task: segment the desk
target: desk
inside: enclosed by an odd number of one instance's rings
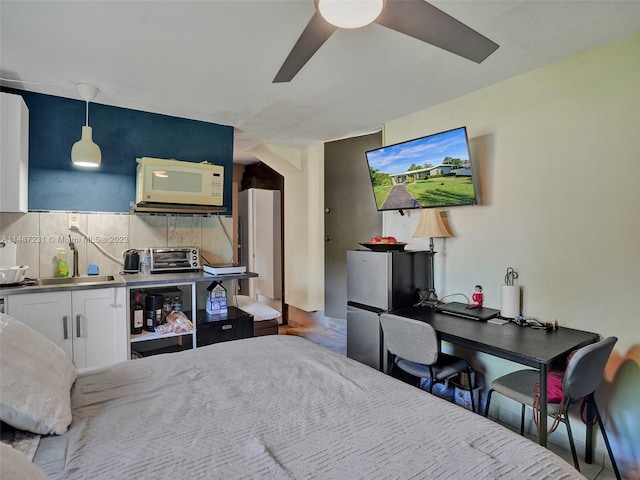
[[[389,313],[426,322],[433,326],[442,340],[538,369],[540,373],[540,399],[547,399],[547,377],[549,366],[556,361],[566,358],[572,350],[599,341],[599,334],[561,327],[554,331],[548,331],[521,326],[511,323],[503,325],[498,325],[463,318],[436,312],[430,308],[418,307],[391,310]],[[539,444],[547,447],[547,402],[540,402],[540,427]],[[587,431],[587,445],[590,445],[591,431]],[[587,451],[588,460],[590,464],[590,455]]]

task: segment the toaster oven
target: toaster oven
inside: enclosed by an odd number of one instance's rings
[[[194,271],[202,269],[201,268],[199,247],[150,247],[151,261],[151,272],[156,273],[180,271]]]

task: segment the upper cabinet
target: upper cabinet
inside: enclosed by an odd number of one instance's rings
[[[1,99],[0,108],[0,212],[28,212],[28,179],[29,145],[28,141],[29,129],[29,112],[22,96],[2,92],[0,95]]]

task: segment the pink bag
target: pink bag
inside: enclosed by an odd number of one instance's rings
[[[564,410],[564,402],[565,400],[562,385],[564,375],[564,371],[549,371],[547,378],[547,398],[548,403],[559,403],[560,405],[557,412],[554,416],[554,420],[548,430],[548,434],[552,433],[557,427]],[[539,416],[540,394],[540,385],[538,381],[535,385],[533,395],[533,417],[539,434]]]
[[[559,423],[565,407],[565,400],[563,388],[563,381],[565,370],[550,370],[547,376],[547,402],[560,404],[556,414],[554,416],[554,420],[549,428],[548,434],[552,433],[557,427]],[[536,382],[533,393],[533,418],[539,433],[539,416],[540,394],[540,387],[539,382]],[[577,350],[573,350],[567,358],[567,365],[570,360]]]
[[[547,378],[547,399],[548,403],[560,403],[564,400],[563,385],[564,371],[549,371]],[[534,398],[539,395],[540,386],[538,381],[534,388]]]

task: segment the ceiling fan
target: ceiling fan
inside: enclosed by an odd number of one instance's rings
[[[273,83],[290,82],[315,53],[338,28],[356,28],[373,22],[428,43],[478,63],[484,60],[500,46],[447,14],[423,0],[314,0],[316,11],[299,38],[275,77]],[[342,26],[331,17],[332,7],[345,9],[354,8],[359,11],[368,5],[374,8],[368,19],[357,25]]]

